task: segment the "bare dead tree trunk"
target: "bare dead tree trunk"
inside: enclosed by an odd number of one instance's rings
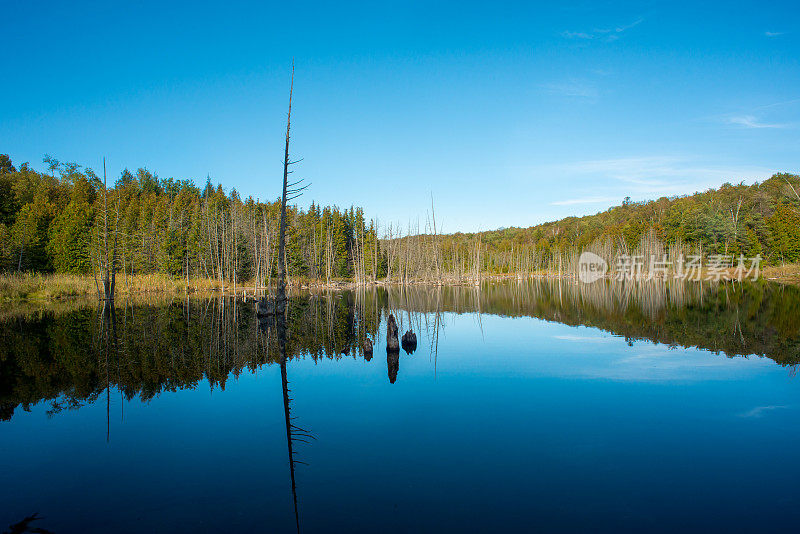
[[[119,191],[117,191],[117,196],[115,220],[114,235],[113,253],[112,257],[111,272],[110,295],[110,300],[113,300],[115,292],[116,275],[118,251],[118,233],[120,213],[120,204]],[[105,175],[105,163],[104,165],[104,177]]]
[[[434,205],[433,194],[431,194],[431,208],[433,231],[433,235],[434,245],[433,247],[435,256],[437,279],[437,281],[440,285],[442,282],[441,270],[439,256],[439,251],[436,226]]]
[[[117,256],[118,235],[117,231],[119,219],[119,198],[117,202],[113,257],[113,266],[109,257],[109,243],[108,208],[108,196],[106,166],[105,157],[103,160],[103,187],[104,191],[103,204],[104,229],[102,257],[98,262],[103,264],[100,268],[103,288],[103,295],[99,296],[101,300],[110,301],[114,301],[115,280],[115,276]]]
[[[18,263],[18,272],[21,272],[25,242],[25,238],[24,231],[23,229],[23,234]]]
[[[285,153],[283,179],[282,187],[281,210],[279,233],[278,268],[278,274],[276,304],[276,309],[278,314],[284,314],[286,306],[286,280],[285,257],[286,212],[287,192],[287,186],[290,162],[289,157],[290,128],[291,118],[291,109],[293,88],[294,68],[293,63],[290,88],[289,103],[287,118],[287,126],[285,140]]]
[[[105,300],[109,300],[110,282],[108,262],[109,259],[108,254],[108,218],[107,195],[106,170],[104,158],[104,176],[103,180],[104,190],[104,262],[103,283],[105,296]]]
[[[784,177],[784,180],[789,186],[794,193],[798,200],[799,202],[800,200],[800,195],[789,180],[788,179]]]

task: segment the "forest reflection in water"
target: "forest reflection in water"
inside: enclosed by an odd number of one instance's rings
[[[312,426],[321,426],[328,418],[318,417],[309,425],[309,403],[296,414],[292,378],[306,380],[301,396],[313,395],[315,402],[326,402],[326,392],[319,381],[310,389],[307,378],[317,370],[346,367],[344,359],[369,362],[382,368],[377,378],[391,392],[404,391],[404,379],[419,388],[419,375],[410,374],[414,363],[429,365],[436,377],[440,335],[465,313],[468,317],[457,331],[476,335],[486,329],[486,338],[497,340],[490,330],[500,325],[494,317],[531,317],[547,322],[600,330],[634,343],[645,341],[675,347],[695,347],[732,357],[762,355],[793,372],[800,359],[800,289],[771,283],[743,284],[658,283],[654,282],[577,284],[564,281],[534,280],[527,282],[494,283],[476,287],[380,287],[367,290],[292,295],[286,318],[259,321],[252,302],[223,297],[120,302],[116,308],[60,303],[58,309],[3,310],[0,320],[0,427],[25,422],[22,412],[41,405],[54,420],[63,417],[63,411],[90,405],[105,411],[104,438],[114,444],[114,431],[122,435],[127,420],[112,423],[112,410],[204,386],[223,391],[240,376],[256,375],[260,367],[279,368],[286,441],[275,451],[288,454],[289,474],[293,511],[292,529],[301,530],[300,492],[312,493],[310,485],[298,488],[296,474],[305,454],[319,454],[335,436],[328,427],[322,440]],[[541,342],[541,331],[515,338],[516,328],[535,328],[540,321],[515,322],[505,319],[503,349],[518,351],[509,372],[526,371],[518,366],[525,353],[524,341]],[[400,336],[410,329],[421,339],[418,350],[387,351],[386,326],[390,314],[396,319]],[[450,381],[438,406],[447,417],[459,417],[447,402],[463,402],[451,394],[468,386],[462,381]],[[477,377],[502,361],[481,363],[480,335],[469,360]],[[789,401],[760,405],[742,414],[742,421],[758,418],[767,410],[787,409]],[[402,456],[407,437],[384,430],[381,439],[405,442],[386,454]],[[171,422],[197,409],[183,404],[179,415],[150,413],[150,418]],[[572,418],[573,427],[591,432],[591,419]],[[355,429],[368,428],[375,420],[362,412]],[[232,411],[250,412],[252,407],[233,404],[221,413],[233,417]],[[506,418],[527,411],[527,403],[509,409]],[[501,399],[506,385],[496,384],[489,390]],[[38,509],[20,506],[19,519]],[[432,390],[419,390],[419,399],[432,399]],[[371,409],[378,411],[393,404],[377,402]],[[340,393],[344,377],[333,376]],[[372,352],[364,350],[367,338],[375,345]],[[574,358],[561,365],[582,365]],[[478,439],[464,425],[468,439]],[[452,342],[445,358],[453,358]],[[165,434],[161,429],[153,436],[158,440]],[[357,379],[347,386],[359,387]],[[417,431],[416,423],[406,430]]]
[[[800,361],[800,289],[779,284],[719,284],[638,282],[629,284],[602,282],[590,285],[557,281],[535,280],[470,287],[382,287],[369,290],[294,295],[286,318],[284,342],[279,342],[278,329],[258,322],[252,303],[225,297],[130,303],[103,310],[88,306],[59,311],[37,310],[18,315],[7,313],[0,323],[0,420],[10,420],[17,409],[48,401],[50,415],[93,402],[114,388],[123,398],[146,401],[164,392],[194,387],[206,379],[212,388],[224,388],[230,377],[295,358],[373,358],[373,353],[363,353],[364,342],[368,337],[374,344],[377,358],[387,349],[379,331],[391,312],[396,316],[401,335],[409,329],[421,335],[435,367],[438,339],[446,313],[473,314],[481,326],[481,316],[532,317],[574,326],[582,325],[603,330],[630,341],[646,340],[671,346],[696,347],[731,356],[760,355],[792,368]],[[400,355],[387,353],[387,376],[393,384],[402,375]]]

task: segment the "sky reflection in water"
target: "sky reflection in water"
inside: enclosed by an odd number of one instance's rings
[[[294,300],[289,323],[287,374],[292,420],[312,437],[295,441],[298,513],[301,531],[572,530],[792,530],[800,516],[800,468],[791,460],[800,443],[800,397],[791,356],[798,355],[800,332],[791,318],[799,301],[797,289],[768,286],[741,289],[739,298],[713,288],[655,302],[629,288],[626,299],[585,294],[586,289],[513,285],[476,292],[471,289],[400,293],[396,291]],[[296,531],[290,484],[280,367],[272,332],[259,330],[250,305],[193,300],[186,302],[116,310],[120,352],[107,363],[97,344],[96,309],[4,319],[1,399],[7,420],[0,422],[2,502],[0,521],[3,528],[37,512],[41,518],[31,524],[55,532]],[[402,321],[401,335],[412,319],[420,343],[413,355],[400,351],[396,381],[390,384],[385,347],[385,317],[390,310]],[[374,354],[368,361],[358,349],[365,334],[377,339]],[[764,352],[764,356],[735,356],[738,348]],[[80,405],[77,409],[52,409],[54,395],[59,406]]]

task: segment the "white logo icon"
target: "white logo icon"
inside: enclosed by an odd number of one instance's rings
[[[581,282],[586,283],[592,283],[604,277],[608,270],[608,264],[603,258],[598,255],[591,252],[583,252],[579,259],[578,268],[578,277]]]

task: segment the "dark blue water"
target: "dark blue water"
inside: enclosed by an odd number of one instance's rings
[[[95,308],[11,318],[3,322],[2,387],[5,421],[0,422],[0,529],[38,513],[31,526],[55,532],[294,532],[302,532],[537,531],[796,531],[800,518],[800,387],[791,355],[800,360],[796,289],[756,289],[749,299],[733,302],[714,290],[684,298],[617,303],[610,297],[576,294],[574,288],[541,287],[475,291],[351,294],[293,301],[296,314],[290,322],[285,364],[289,402],[284,404],[280,359],[273,329],[261,331],[250,306],[200,300],[117,309],[113,346],[104,344]],[[385,319],[390,311],[403,320],[401,335],[411,321],[420,341],[414,353],[400,352],[394,384],[385,348]],[[377,339],[373,357],[367,360],[358,348],[364,335]],[[695,347],[699,338],[718,344],[731,337],[731,347]],[[736,329],[727,327],[736,315],[749,317]],[[293,425],[288,443],[285,418],[287,408]],[[291,444],[297,461],[290,465],[287,445]]]

